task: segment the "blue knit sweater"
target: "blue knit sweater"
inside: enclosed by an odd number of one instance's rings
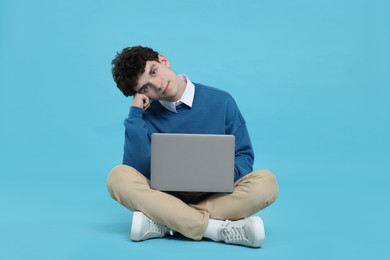
[[[131,106],[128,118],[124,122],[125,130],[125,139],[123,163],[136,169],[146,177],[150,178],[151,133],[176,133],[199,134],[230,134],[235,136],[235,181],[253,171],[252,170],[254,158],[254,154],[249,136],[244,119],[231,95],[223,91],[195,83],[195,93],[192,108],[184,104],[177,106],[177,113],[172,112],[163,107],[159,102],[154,101],[146,111],[138,107]]]

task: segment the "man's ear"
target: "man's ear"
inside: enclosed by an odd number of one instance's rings
[[[158,56],[159,62],[163,64],[165,66],[169,68],[170,66],[170,64],[168,60],[164,55],[160,54]]]

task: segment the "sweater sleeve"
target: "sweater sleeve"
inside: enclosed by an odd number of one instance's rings
[[[235,136],[235,172],[234,176],[236,181],[249,173],[253,171],[254,153],[248,131],[246,125],[246,123],[237,106],[232,97],[228,102],[226,114],[226,134],[231,134]]]
[[[235,135],[236,139],[235,160],[235,181],[241,178],[249,173],[253,171],[254,155],[253,149],[251,143],[245,122],[237,131]]]
[[[142,116],[143,112],[143,109],[138,107],[131,107],[128,118],[124,121],[125,131],[125,141],[124,148],[123,163],[130,166],[134,168],[141,173],[147,178],[150,179],[150,149],[151,143],[145,123]]]

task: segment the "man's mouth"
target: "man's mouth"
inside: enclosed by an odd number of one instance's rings
[[[164,95],[168,89],[169,87],[169,80],[165,88],[162,93],[162,95]]]

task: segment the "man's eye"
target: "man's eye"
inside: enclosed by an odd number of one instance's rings
[[[148,92],[149,88],[149,86],[144,86],[146,87],[143,87],[141,92],[144,93]]]
[[[152,72],[152,76],[156,76],[157,74],[157,68],[155,68]]]

